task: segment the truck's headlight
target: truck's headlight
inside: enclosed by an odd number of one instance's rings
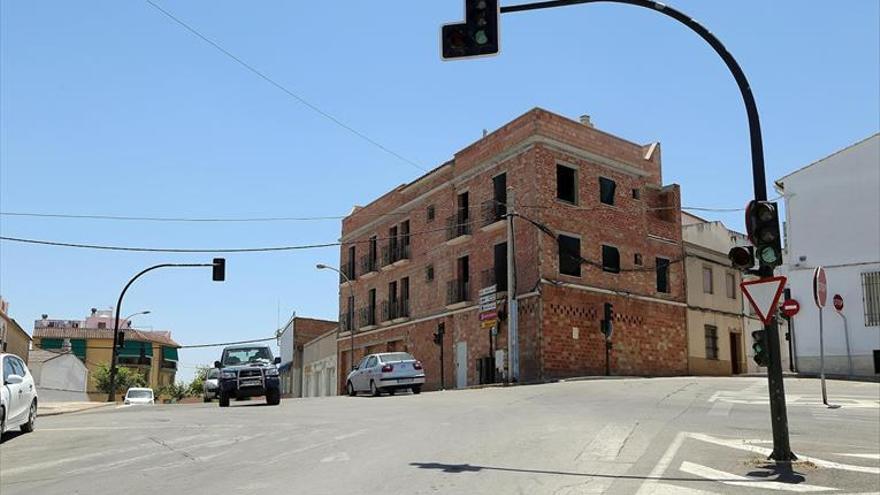
[[[278,376],[279,374],[278,370],[274,368],[271,368],[266,370],[266,376]]]
[[[236,372],[234,371],[224,371],[222,372],[221,373],[221,378],[232,379],[236,378]]]

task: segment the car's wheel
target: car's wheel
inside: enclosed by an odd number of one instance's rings
[[[394,396],[396,393],[396,389],[392,388],[388,390],[389,395]]]
[[[28,415],[28,421],[20,427],[21,431],[24,433],[28,433],[34,431],[35,427],[35,423],[37,414],[37,402],[35,399],[31,404]]]
[[[219,403],[220,407],[228,407],[230,403],[230,398],[228,394],[222,391],[220,392]]]
[[[348,381],[346,386],[347,390],[347,394],[352,397],[356,396],[356,392],[353,386],[352,382]]]
[[[0,408],[0,435],[1,437],[4,432],[5,434],[5,410],[4,408]]]
[[[381,395],[381,391],[377,386],[376,388],[375,382],[371,380],[370,385],[370,391],[372,396],[377,397]]]
[[[270,389],[266,391],[266,401],[268,405],[279,405],[281,400],[280,390],[276,389]]]
[[[413,394],[420,394],[423,386],[419,385],[411,388]]]
[[[206,395],[204,395],[203,398],[203,402],[208,403],[209,403],[213,400],[211,398]]]

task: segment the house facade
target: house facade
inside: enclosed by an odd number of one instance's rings
[[[294,314],[278,334],[278,340],[281,362],[279,366],[279,372],[281,380],[281,389],[283,397],[303,397],[304,385],[303,381],[304,349],[305,344],[329,331],[335,331],[338,327],[338,322],[311,318],[299,317]]]
[[[0,352],[15,354],[21,358],[26,363],[28,362],[32,339],[22,327],[8,314],[9,308],[9,303],[0,296]]]
[[[786,242],[783,271],[787,277],[790,296],[800,303],[800,312],[791,319],[795,367],[799,372],[817,374],[820,367],[819,310],[813,301],[812,277],[817,266],[824,267],[827,279],[828,301],[823,311],[825,368],[826,373],[839,375],[874,376],[880,372],[880,220],[880,133],[874,135],[775,181],[777,190],[784,197]],[[844,303],[843,311],[837,312],[832,306],[833,295],[840,295]]]
[[[303,349],[303,378],[302,397],[320,397],[336,395],[337,371],[337,338],[338,328],[335,327],[322,335],[304,344]]]
[[[425,365],[427,390],[441,387],[441,349],[432,336],[443,325],[443,382],[446,388],[461,388],[510,375],[505,354],[508,344],[507,290],[513,290],[518,304],[519,380],[527,382],[604,372],[605,343],[599,329],[604,303],[614,304],[614,325],[610,366],[613,374],[672,375],[687,372],[686,314],[679,186],[662,184],[659,143],[636,144],[596,129],[586,117],[579,123],[537,107],[455,154],[454,158],[410,183],[399,186],[364,207],[357,207],[342,223],[341,267],[351,281],[340,280],[339,390],[343,389],[350,362],[349,332],[354,330],[354,362],[369,353],[406,350]],[[480,323],[479,290],[493,286],[496,290],[498,320],[492,329]],[[515,195],[514,243],[515,282],[507,280],[507,194]],[[486,373],[489,366],[498,370],[498,374]]]
[[[93,308],[91,315],[82,320],[72,320],[50,319],[45,315],[34,323],[34,348],[52,351],[59,351],[69,345],[71,353],[81,360],[87,367],[89,374],[87,393],[92,400],[105,400],[107,395],[97,390],[94,379],[95,371],[101,364],[109,365],[112,356],[114,317],[112,310],[99,311]],[[174,383],[179,359],[179,344],[173,340],[170,331],[148,331],[131,328],[130,321],[121,321],[119,326],[124,335],[124,347],[118,351],[118,364],[137,371],[143,375],[149,387],[156,389]]]

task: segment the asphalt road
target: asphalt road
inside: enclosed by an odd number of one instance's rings
[[[284,493],[311,494],[375,493],[394,494],[574,494],[597,493],[629,494],[786,493],[859,493],[880,491],[880,383],[828,382],[829,398],[843,407],[831,410],[820,403],[818,380],[787,379],[792,447],[802,460],[791,473],[779,472],[764,460],[771,445],[766,378],[668,378],[583,381],[542,385],[402,395],[391,397],[339,397],[287,400],[277,407],[264,406],[262,400],[235,403],[223,410],[216,403],[100,409],[82,413],[42,418],[33,434],[9,434],[0,448],[0,494],[185,494]]]

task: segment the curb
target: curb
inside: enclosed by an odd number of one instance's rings
[[[53,408],[49,408],[49,410],[44,409],[41,412],[38,406],[37,417],[44,417],[61,415],[66,414],[70,414],[113,406],[118,405],[115,403],[101,403],[97,405],[91,405],[89,406],[71,410],[66,410]]]

